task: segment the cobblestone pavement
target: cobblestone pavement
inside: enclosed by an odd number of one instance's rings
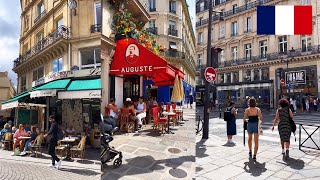
[[[112,180],[125,179],[131,180],[135,179],[144,180],[159,180],[182,179],[192,179],[195,174],[195,109],[190,109],[184,108],[184,119],[189,120],[184,122],[181,126],[173,127],[172,130],[175,134],[166,134],[162,135],[156,131],[153,131],[151,125],[143,126],[143,129],[137,133],[129,133],[120,135],[116,135],[110,145],[123,152],[123,163],[119,168],[114,169],[111,162],[103,166],[103,172],[102,179],[107,180]]]
[[[97,180],[101,178],[101,169],[100,171],[101,163],[97,160],[86,160],[76,159],[72,162],[62,161],[61,169],[58,170],[54,168],[49,167],[51,160],[49,156],[45,154],[41,157],[36,158],[28,157],[15,156],[11,156],[11,151],[4,150],[0,149],[0,180],[70,180],[68,179],[77,180],[89,180],[87,179]],[[88,151],[89,156],[96,155],[95,159],[99,158],[97,154],[98,150],[95,150],[95,154],[91,155]]]

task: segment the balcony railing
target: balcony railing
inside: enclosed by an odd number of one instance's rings
[[[100,32],[101,32],[101,26],[102,28],[101,24],[94,24],[96,25],[91,25],[90,29],[91,31],[91,33]]]
[[[174,36],[178,36],[178,31],[170,28],[168,30],[168,34]]]
[[[14,68],[18,67],[19,65],[25,61],[26,61],[31,57],[37,54],[49,46],[57,41],[62,38],[64,39],[68,39],[70,36],[70,32],[69,28],[64,26],[60,26],[60,27],[51,33],[46,37],[33,46],[32,48],[21,55],[15,60],[14,61]]]
[[[164,55],[166,56],[164,57],[169,57],[178,58],[185,59],[186,57],[185,53],[183,52],[178,51],[174,50],[168,50],[166,51],[165,51]]]
[[[234,60],[229,60],[221,62],[219,62],[219,67],[225,67],[236,66],[246,64],[256,63],[261,62],[270,61],[288,58],[293,58],[306,55],[313,54],[319,54],[320,52],[320,46],[310,46],[306,48],[304,48],[294,49],[294,52],[290,52],[280,53],[279,52],[271,53],[265,55],[251,56],[251,59],[249,60],[246,58],[241,58]]]
[[[150,28],[146,28],[146,32],[147,31],[155,35],[158,35],[157,30],[159,29],[156,27],[148,27]]]
[[[146,11],[149,9],[149,4],[148,0],[140,0],[138,1],[142,4]]]
[[[155,12],[156,10],[156,8],[154,7],[150,7],[149,10],[149,12]]]
[[[45,10],[43,11],[42,11],[34,21],[34,25],[35,24],[46,14],[46,10]]]
[[[256,7],[260,5],[266,4],[275,0],[258,0],[247,4],[228,11],[223,12],[223,17],[226,17],[234,15]],[[208,24],[208,22],[209,18],[202,20],[204,22],[196,22],[196,27],[198,27],[202,25]],[[216,15],[215,17],[214,15],[212,21],[215,21],[221,19],[220,15]],[[204,9],[205,10],[209,9],[208,8],[208,7]]]

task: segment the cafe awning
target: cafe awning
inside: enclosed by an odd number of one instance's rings
[[[31,98],[40,97],[47,97],[56,96],[57,89],[58,90],[64,90],[67,86],[71,80],[72,79],[60,79],[62,80],[58,80],[50,82],[38,87],[33,89],[33,91],[29,92]]]
[[[58,92],[58,99],[74,99],[93,98],[101,98],[101,78],[97,78],[99,79],[92,79],[76,80],[72,80],[66,91],[62,91]]]
[[[160,57],[141,45],[135,40],[130,38],[128,39],[124,39],[117,42],[116,50],[115,51],[114,58],[111,65],[110,72],[111,75],[144,75],[151,78],[154,81],[155,85],[163,83],[167,85],[173,85],[174,83],[175,76],[177,73],[180,74],[180,78],[183,78],[184,74],[179,70]]]
[[[19,103],[19,99],[20,100],[28,96],[29,96],[29,92],[32,90],[28,90],[30,91],[26,91],[18,95],[17,95],[10,99],[3,102],[1,106],[1,110],[2,110],[18,107]]]

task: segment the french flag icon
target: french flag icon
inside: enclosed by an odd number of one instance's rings
[[[257,6],[257,34],[262,35],[312,35],[312,6],[304,6],[282,5],[277,6]]]

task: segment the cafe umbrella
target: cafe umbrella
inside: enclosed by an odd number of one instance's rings
[[[184,90],[183,81],[180,77],[180,81],[179,79],[180,83],[179,81],[180,89],[181,103],[180,104],[182,107],[182,102],[184,99],[184,95],[185,97]]]
[[[173,89],[171,98],[171,102],[181,102],[182,100],[181,92],[180,88],[180,84],[179,81],[180,83],[178,76],[179,75],[176,75]]]

